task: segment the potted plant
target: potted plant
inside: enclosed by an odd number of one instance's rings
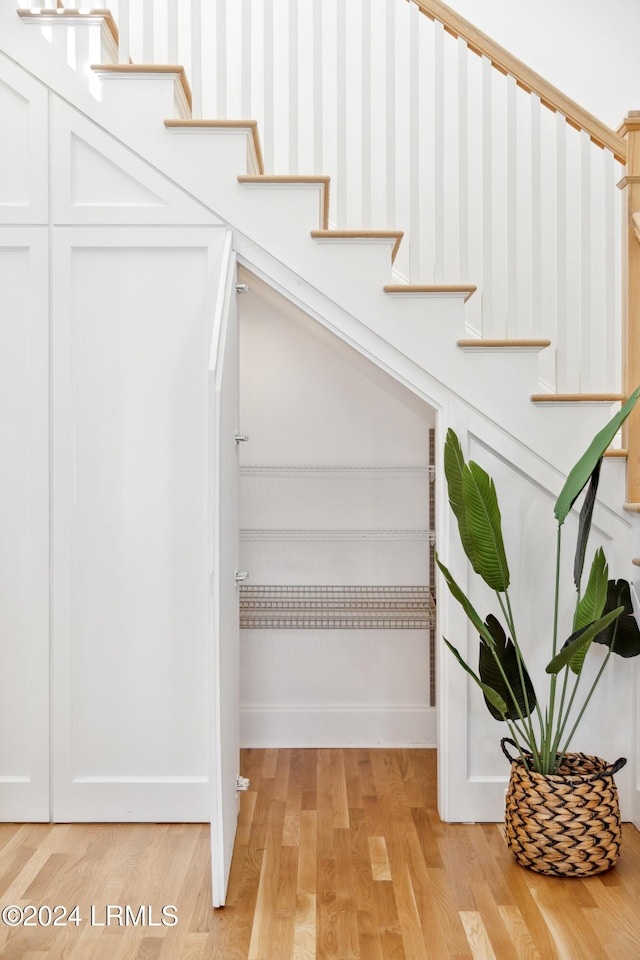
[[[478,464],[465,461],[457,435],[449,429],[444,447],[444,465],[450,505],[456,517],[462,545],[475,573],[496,593],[498,609],[483,620],[440,559],[435,558],[452,594],[460,604],[479,635],[479,657],[477,673],[445,637],[444,643],[482,690],[489,713],[508,728],[509,737],[503,738],[502,747],[512,764],[506,807],[506,837],[509,848],[520,863],[539,872],[578,877],[610,868],[619,856],[620,828],[618,801],[613,775],[626,761],[610,765],[599,758],[569,752],[570,742],[612,654],[630,658],[640,654],[640,631],[633,614],[628,582],[609,579],[607,562],[601,547],[594,553],[586,586],[583,590],[583,571],[603,455],[640,396],[640,387],[598,434],[569,474],[554,507],[557,529],[551,656],[546,668],[549,689],[543,706],[525,661],[509,593],[510,575],[501,529],[501,516],[494,482]],[[576,500],[586,487],[577,530],[574,566],[575,605],[571,629],[560,632],[560,564],[563,524]],[[593,643],[604,644],[608,651],[589,689],[580,687],[586,657]],[[516,756],[509,754],[507,744],[511,744]]]

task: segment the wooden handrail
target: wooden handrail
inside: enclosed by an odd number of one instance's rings
[[[610,149],[621,164],[626,163],[627,153],[625,139],[576,103],[513,55],[440,0],[407,0],[415,3],[424,15],[441,23],[446,31],[455,37],[464,39],[471,51],[489,59],[494,67],[502,73],[513,77],[519,86],[527,92],[536,94],[547,108],[564,116],[568,124],[589,134],[591,140],[600,147]]]
[[[622,348],[623,354],[623,388],[628,396],[640,383],[640,242],[636,231],[637,215],[640,210],[640,111],[630,111],[619,128],[628,146],[628,157],[626,174],[619,184],[623,194],[622,280],[623,322]],[[636,408],[623,426],[623,445],[628,449],[627,468],[627,501],[640,507],[640,411]]]

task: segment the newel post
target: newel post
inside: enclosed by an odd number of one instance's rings
[[[622,283],[623,325],[622,345],[623,357],[623,392],[628,396],[640,383],[640,111],[629,111],[618,131],[627,141],[627,162],[625,175],[619,185],[623,193]],[[628,449],[626,499],[631,504],[640,504],[640,409],[635,409],[626,422],[623,444]]]

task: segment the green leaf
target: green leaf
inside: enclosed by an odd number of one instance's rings
[[[443,637],[444,642],[463,668],[474,680],[482,690],[486,700],[489,702],[498,714],[498,719],[504,719],[507,711],[507,705],[499,693],[480,679],[462,657],[457,649]]]
[[[473,563],[474,569],[484,580],[489,587],[499,592],[504,592],[509,587],[509,572],[501,529],[501,517],[494,482],[483,469],[471,461],[463,471],[462,483],[466,512],[467,529],[473,545],[475,559]]]
[[[596,635],[618,618],[625,608],[620,606],[587,627],[569,637],[560,651],[549,663],[546,667],[546,672],[550,674],[556,674],[567,665],[583,646],[587,647],[592,642]]]
[[[601,457],[593,470],[580,514],[574,563],[574,584],[579,592],[582,575],[587,544],[590,532],[593,512],[598,486],[602,459]]]
[[[588,448],[570,472],[555,505],[554,513],[560,525],[564,522],[573,504],[587,483],[598,463],[620,427],[629,415],[640,395],[640,386],[634,392],[620,410],[594,438]]]
[[[447,483],[449,503],[457,520],[460,537],[466,555],[472,564],[475,565],[475,550],[467,528],[466,505],[464,500],[462,479],[465,466],[465,462],[460,443],[457,436],[453,430],[449,429],[446,437],[444,449],[444,467]]]
[[[615,606],[622,606],[623,612],[616,623],[612,624],[595,637],[594,641],[606,645],[615,653],[624,658],[631,658],[640,654],[640,630],[634,615],[631,600],[629,583],[625,580],[621,579],[617,581],[612,580],[608,582],[607,596],[604,610],[607,611]]]
[[[436,552],[435,556],[436,562],[446,581],[450,591],[454,597],[461,605],[465,611],[466,615],[483,638],[490,645],[494,644],[493,637],[472,605],[461,589],[457,584],[449,571],[440,561]]]
[[[608,565],[602,548],[598,548],[593,559],[587,588],[577,607],[574,623],[574,630],[576,634],[619,604],[614,604],[605,611],[605,604],[607,600],[607,589]],[[584,646],[570,662],[570,669],[576,674],[580,673],[587,650]]]
[[[517,652],[511,639],[507,637],[501,624],[493,615],[489,615],[485,623],[494,640],[494,647],[490,648],[481,638],[479,661],[480,678],[502,697],[507,708],[504,715],[495,710],[489,699],[485,697],[489,711],[496,720],[508,719],[513,720],[528,716],[536,705],[536,695],[528,672],[524,663],[521,664],[524,683],[524,689],[521,680]]]

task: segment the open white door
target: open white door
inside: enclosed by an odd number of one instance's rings
[[[239,615],[237,574],[239,550],[237,495],[238,453],[236,440],[238,408],[238,336],[236,294],[236,258],[231,249],[231,236],[229,232],[212,336],[209,375],[210,484],[211,506],[209,520],[209,533],[211,565],[210,636],[212,644],[213,768],[213,806],[211,830],[213,906],[222,906],[225,901],[236,829],[238,808],[236,779],[239,773]]]

